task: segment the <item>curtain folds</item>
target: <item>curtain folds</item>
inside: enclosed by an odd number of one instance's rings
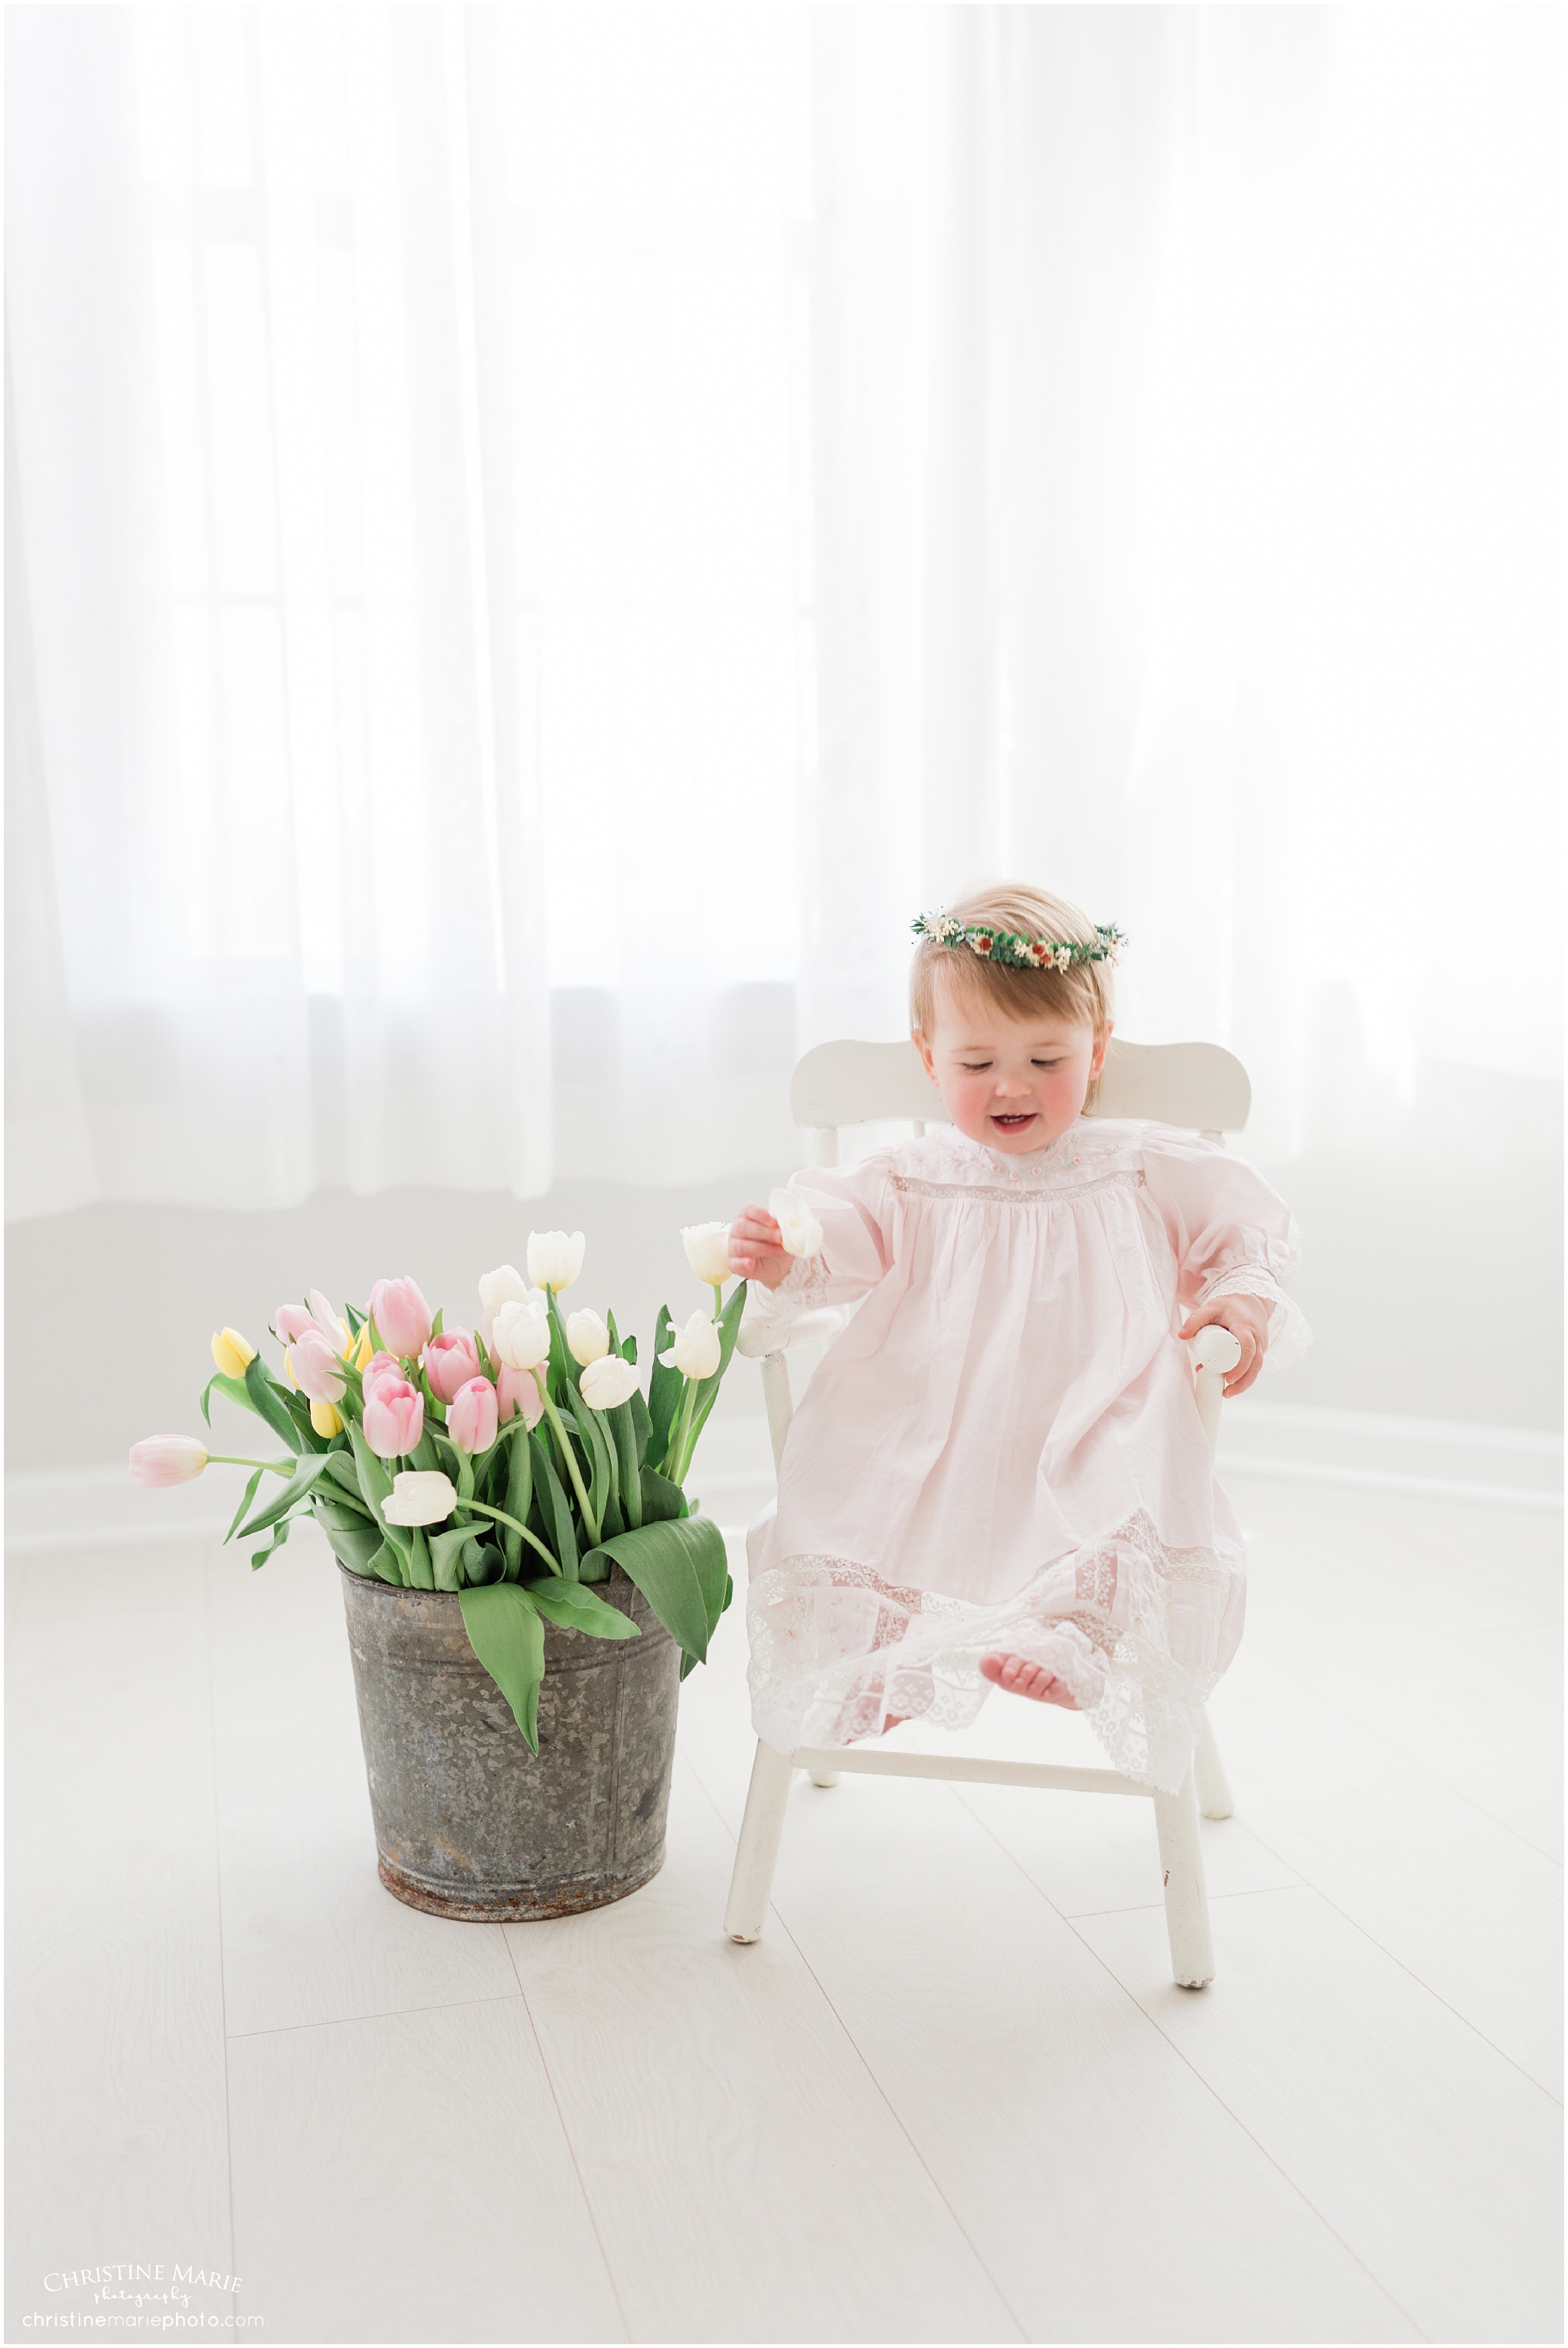
[[[1254,1074],[1256,1155],[1376,1141],[1453,1097],[1444,1068],[1519,1082],[1556,1074],[1553,845],[1562,716],[1546,681],[1561,607],[1562,205],[1551,9],[930,6],[270,5],[7,10],[7,1215],[109,1198],[251,1207],[408,1182],[536,1195],[562,1174],[691,1182],[791,1159],[784,1078],[799,1049],[830,1035],[899,1033],[911,914],[988,871],[1037,878],[1128,931],[1122,1030],[1229,1042]]]

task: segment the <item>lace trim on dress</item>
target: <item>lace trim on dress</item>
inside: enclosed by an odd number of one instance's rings
[[[1215,1275],[1206,1283],[1196,1301],[1199,1309],[1222,1297],[1233,1294],[1251,1294],[1274,1303],[1264,1361],[1264,1372],[1289,1367],[1304,1354],[1312,1342],[1312,1332],[1300,1308],[1263,1264],[1242,1264]]]
[[[1076,1184],[1029,1189],[1006,1188],[981,1183],[949,1184],[894,1174],[889,1178],[892,1188],[900,1192],[927,1197],[976,1199],[998,1199],[1018,1205],[1053,1204],[1118,1187],[1136,1188],[1143,1185],[1146,1178],[1141,1169],[1093,1178]]]
[[[1240,1595],[1241,1552],[1166,1547],[1146,1511],[1137,1510],[1108,1535],[1042,1570],[1013,1599],[987,1607],[893,1583],[858,1560],[830,1556],[793,1556],[758,1576],[748,1591],[749,1677],[757,1732],[777,1748],[841,1745],[881,1733],[890,1719],[916,1716],[950,1731],[968,1726],[991,1692],[978,1664],[988,1653],[1016,1653],[1049,1669],[1068,1686],[1114,1766],[1144,1784],[1177,1790],[1197,1741],[1202,1705],[1233,1650]]]
[[[777,1289],[769,1291],[759,1282],[749,1283],[743,1315],[743,1325],[783,1325],[822,1304],[831,1277],[824,1257],[820,1252],[810,1258],[795,1258],[788,1274]]]

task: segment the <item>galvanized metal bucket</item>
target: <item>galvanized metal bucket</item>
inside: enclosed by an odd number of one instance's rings
[[[595,1593],[639,1623],[638,1639],[609,1642],[546,1625],[537,1758],[530,1754],[504,1697],[469,1647],[457,1594],[403,1589],[340,1569],[382,1882],[400,1900],[438,1915],[479,1921],[533,1920],[588,1910],[624,1896],[651,1879],[662,1863],[678,1700],[679,1648],[619,1567]]]

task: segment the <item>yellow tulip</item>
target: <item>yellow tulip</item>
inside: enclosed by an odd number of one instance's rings
[[[239,1332],[226,1326],[211,1337],[211,1354],[219,1372],[231,1377],[242,1381],[247,1365],[254,1358],[254,1350]]]
[[[342,1431],[345,1423],[342,1416],[330,1403],[313,1400],[310,1405],[310,1417],[313,1427],[318,1436],[327,1438],[334,1437]]]
[[[347,1357],[351,1365],[362,1372],[373,1357],[374,1350],[371,1340],[368,1318],[362,1325],[357,1341]]]
[[[285,1349],[284,1359],[284,1366],[288,1384],[297,1391],[298,1387],[292,1367],[292,1349]]]

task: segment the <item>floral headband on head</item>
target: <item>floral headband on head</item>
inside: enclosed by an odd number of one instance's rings
[[[1096,925],[1095,943],[1036,940],[981,924],[963,925],[945,913],[916,915],[911,926],[914,933],[955,949],[966,945],[978,956],[1011,967],[1037,970],[1051,967],[1063,972],[1076,965],[1104,961],[1114,965],[1127,939],[1112,925]]]

